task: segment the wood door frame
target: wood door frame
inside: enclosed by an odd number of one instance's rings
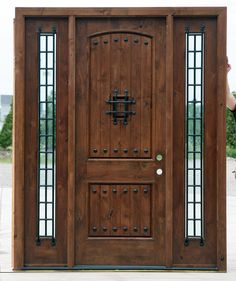
[[[166,17],[166,40],[167,44],[166,55],[166,96],[166,136],[171,140],[167,143],[166,152],[166,191],[166,238],[168,242],[166,244],[166,268],[172,268],[173,264],[172,260],[173,254],[173,217],[172,213],[173,203],[173,121],[173,26],[174,18],[179,17],[200,17],[204,16],[217,18],[217,114],[216,119],[217,141],[217,169],[216,174],[217,188],[217,270],[222,271],[226,271],[226,154],[225,149],[226,145],[225,126],[226,96],[225,98],[226,84],[226,7],[190,7],[186,8],[172,7],[170,8],[16,8],[16,14],[14,23],[15,27],[15,86],[13,106],[14,113],[13,132],[13,222],[12,251],[13,255],[12,264],[14,269],[20,269],[24,268],[24,188],[25,132],[24,124],[26,120],[24,115],[25,107],[25,19],[31,17],[46,17],[67,18],[68,22],[69,45],[68,60],[69,64],[68,83],[68,148],[68,200],[68,207],[67,214],[68,218],[67,241],[67,264],[68,268],[74,267],[75,255],[74,241],[75,229],[74,221],[75,199],[75,98],[75,39],[76,17],[110,17],[114,16],[123,17],[132,17],[136,16],[145,17]]]

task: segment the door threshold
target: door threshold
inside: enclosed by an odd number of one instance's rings
[[[48,266],[41,267],[35,266],[31,267],[27,266],[23,267],[22,270],[33,270],[33,271],[37,270],[41,271],[42,270],[48,270],[52,271],[56,270],[75,271],[79,270],[82,271],[197,271],[204,272],[208,271],[209,273],[210,271],[214,272],[219,270],[215,267],[216,268],[204,268],[200,267],[196,268],[186,267],[177,267],[155,266],[151,266],[121,265],[78,265],[70,268],[68,267],[59,266],[53,267],[52,266],[46,267]]]

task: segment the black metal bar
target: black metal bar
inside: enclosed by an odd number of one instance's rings
[[[116,101],[112,100],[106,100],[106,103],[113,104],[113,103],[122,104],[135,104],[135,101],[133,100],[114,100]]]
[[[56,135],[56,123],[55,125],[56,119],[56,114],[55,110],[56,102],[55,90],[56,84],[56,74],[55,76],[56,67],[55,62],[56,64],[56,46],[55,42],[56,38],[56,32],[54,29],[53,34],[53,51],[54,49],[53,56],[53,99],[52,97],[53,103],[53,110],[52,114],[53,120],[53,126],[52,131],[53,135],[52,142],[52,151],[53,149],[52,158],[52,166],[53,170],[52,177],[52,220],[53,218],[52,225],[52,246],[56,245],[55,244],[55,230],[54,232],[55,224],[55,208],[54,210],[55,202],[55,176],[56,170],[54,161],[55,161],[56,154],[55,152],[56,148],[57,148],[55,139]]]
[[[123,114],[121,113],[126,114],[130,114],[134,115],[137,113],[134,111],[106,111],[106,114],[115,114],[113,113],[119,114]],[[116,116],[116,118],[120,118],[125,116]]]
[[[195,217],[196,217],[195,210],[195,190],[196,190],[195,186],[196,182],[195,171],[196,166],[195,168],[196,156],[194,152],[193,155],[193,169],[194,167],[193,175],[193,186],[194,184],[193,191],[193,202],[194,200],[193,207],[193,216],[194,220],[193,225],[193,229],[194,237],[196,236],[196,232]],[[194,119],[193,124],[193,134],[196,134],[196,124]],[[195,151],[196,143],[196,138],[194,135],[193,140],[193,145]],[[194,103],[196,100],[196,87],[193,87],[194,91]],[[194,50],[196,50],[196,37],[194,34]],[[196,70],[194,69],[194,86],[196,82]],[[193,111],[193,115],[195,118],[196,114],[196,109],[194,104]],[[194,52],[194,68],[196,67],[196,57]]]
[[[38,185],[37,192],[37,204],[36,229],[36,245],[38,246],[40,245],[39,228],[39,219],[40,205],[39,200],[40,202],[40,172],[38,172],[37,175],[37,187]],[[37,39],[38,57],[38,85],[40,85],[40,45],[40,35],[41,29],[39,29],[37,35]],[[37,163],[39,168],[40,166],[40,139],[38,136],[38,147],[39,147],[37,155]],[[40,107],[38,107],[38,123],[39,133],[40,131]],[[40,101],[40,86],[38,86],[38,104]]]
[[[189,93],[188,80],[189,82],[188,68],[189,62],[188,60],[189,54],[190,53],[186,52],[186,61],[187,67],[186,74],[187,88],[186,86],[187,96],[187,114],[185,111],[185,116],[187,117],[185,137],[187,140],[186,147],[187,152],[188,150],[188,132],[189,134],[188,120],[189,106],[188,108]],[[189,156],[187,153],[187,159],[186,156],[186,152],[185,155],[185,161],[186,165],[185,178],[185,184],[186,188],[185,197],[185,214],[186,218],[188,218],[188,177],[188,164]],[[187,236],[188,238],[188,220],[189,219],[185,219],[185,240],[184,242],[185,246],[188,246],[189,242]],[[186,40],[187,50],[189,49],[189,39],[188,35],[186,36]],[[186,28],[187,35],[189,31],[189,29],[187,29]],[[187,174],[186,172],[187,170]]]
[[[123,117],[123,125],[127,125],[128,124],[128,120],[127,119],[129,115],[135,115],[136,113],[135,111],[129,110],[128,109],[128,105],[131,104],[135,104],[136,101],[133,98],[129,99],[128,90],[129,89],[125,89],[124,92],[124,96],[118,95],[119,91],[116,87],[113,91],[112,98],[105,101],[107,103],[111,105],[112,105],[112,110],[104,112],[107,114],[111,114],[113,117],[113,124],[116,125],[117,123],[117,119],[122,119]],[[119,104],[124,105],[124,111],[118,111],[118,106]]]

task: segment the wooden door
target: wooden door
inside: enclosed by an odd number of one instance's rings
[[[90,9],[60,8],[56,9],[20,8],[16,10],[15,31],[15,86],[14,109],[14,172],[13,237],[14,269],[50,268],[71,269],[120,269],[202,269],[226,271],[226,219],[225,146],[226,30],[226,8],[96,8]]]
[[[156,154],[164,155],[166,146],[165,131],[165,100],[164,96],[165,86],[165,22],[163,18],[155,19],[130,18],[125,19],[82,19],[77,20],[76,71],[77,82],[76,87],[76,264],[85,265],[164,265],[165,232],[165,172],[164,167],[165,159],[157,161]],[[155,173],[160,168],[161,176]]]

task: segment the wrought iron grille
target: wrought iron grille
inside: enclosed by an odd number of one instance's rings
[[[190,239],[199,239],[202,247],[204,244],[204,173],[203,175],[204,167],[204,31],[204,26],[201,27],[199,32],[191,32],[187,26],[185,34],[186,38],[186,61],[185,106],[185,245],[188,246]]]
[[[41,242],[41,238],[50,238],[53,246],[55,243],[55,208],[56,186],[56,31],[48,32],[43,32],[39,29],[38,36],[38,116],[38,178],[37,201],[37,235],[36,242],[39,246]]]

